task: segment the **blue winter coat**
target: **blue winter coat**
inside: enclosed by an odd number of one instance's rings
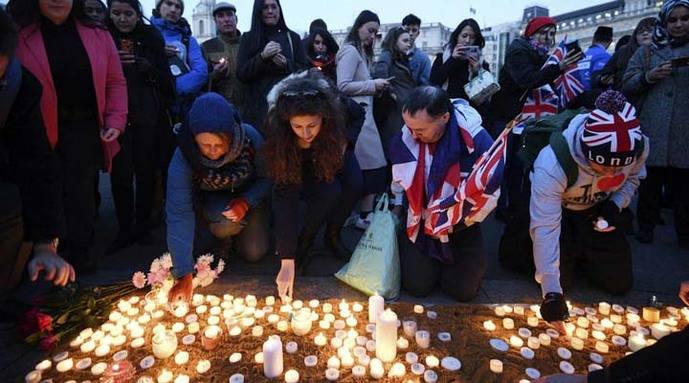
[[[586,51],[584,59],[579,64],[579,68],[584,69],[582,79],[586,90],[590,90],[592,87],[592,80],[595,76],[597,72],[601,71],[610,60],[611,56],[602,45],[594,44]]]

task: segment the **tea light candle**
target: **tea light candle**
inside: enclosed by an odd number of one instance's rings
[[[166,369],[163,369],[159,375],[158,374],[157,381],[159,383],[171,383],[174,377],[174,374],[170,371]]]
[[[417,305],[419,304],[415,305],[414,304],[413,309],[414,313],[418,314],[422,314],[424,311],[424,307],[421,305]]]
[[[151,316],[147,313],[144,314],[138,317],[137,322],[141,324],[146,324],[150,322],[151,318]]]
[[[318,361],[317,357],[313,355],[310,355],[306,357],[305,356],[304,363],[306,367],[312,367],[316,366]]]
[[[199,374],[203,374],[209,370],[211,366],[211,362],[208,360],[204,360],[206,359],[202,360],[201,360],[197,363],[196,370]]]
[[[331,303],[324,303],[322,306],[322,311],[325,313],[331,313],[333,308]],[[370,298],[369,300],[369,305],[370,303]],[[370,310],[370,307],[369,308]]]
[[[366,342],[366,346],[365,346],[367,350],[371,352],[375,352],[376,347],[376,343],[374,340],[370,340]]]
[[[170,357],[177,349],[177,338],[175,334],[171,331],[159,331],[153,336],[152,341],[152,347],[153,353],[156,358],[163,359]]]
[[[589,327],[589,320],[585,317],[578,317],[577,320],[577,325],[582,328],[584,328],[584,329]]]
[[[388,377],[394,378],[403,377],[406,373],[406,368],[404,364],[397,362],[393,364],[388,373]]]
[[[299,382],[299,378],[300,378],[299,374],[296,370],[292,369],[289,369],[285,374],[285,378],[284,376],[285,383],[295,383]]]
[[[527,325],[531,327],[538,327],[538,323],[539,323],[538,317],[532,316],[531,316],[527,318]]]
[[[646,347],[646,341],[643,335],[638,333],[633,335],[628,338],[628,346],[631,351],[635,352],[645,347]]]
[[[491,332],[496,330],[496,326],[494,322],[491,320],[487,320],[483,322],[483,326],[487,331],[491,331]]]
[[[345,322],[347,326],[352,327],[353,327],[357,326],[358,322],[354,316],[351,316],[347,318]]]
[[[380,379],[384,376],[385,372],[384,368],[383,363],[380,359],[376,358],[372,358],[369,364],[370,376],[375,379]]]
[[[326,330],[330,328],[332,323],[326,320],[322,320],[320,321],[319,322],[319,327],[322,329]]]
[[[302,311],[292,316],[291,323],[291,328],[295,335],[300,336],[306,335],[311,329],[312,323],[310,316],[310,311]]]
[[[509,318],[503,318],[502,322],[505,329],[510,330],[514,328],[514,323],[513,319]]]
[[[527,346],[532,349],[539,349],[540,345],[540,342],[538,337],[529,337],[527,340]]]
[[[180,374],[175,378],[174,383],[188,383],[190,382],[190,378],[189,376],[184,374]]]
[[[217,325],[220,323],[220,319],[218,316],[212,315],[213,316],[209,316],[207,320],[208,325]],[[248,318],[241,318],[243,319],[247,319]],[[250,318],[248,319],[253,319],[254,318]]]
[[[188,313],[189,309],[188,305],[185,303],[180,303],[174,308],[173,313],[173,315],[178,318],[184,317],[187,313]]]
[[[332,338],[330,342],[331,346],[335,348],[339,348],[342,347],[343,342],[341,338],[335,337],[333,338]]]
[[[626,328],[624,325],[620,324],[615,324],[613,328],[613,332],[617,335],[625,335],[626,333]]]
[[[205,314],[208,310],[208,309],[206,305],[201,305],[196,308],[196,313],[200,315]]]
[[[503,372],[503,365],[502,361],[495,359],[491,359],[489,363],[490,369],[493,373],[500,374]]]
[[[592,337],[596,339],[597,340],[602,341],[606,339],[606,336],[604,332],[597,330],[593,330],[592,333]]]
[[[131,304],[127,301],[123,300],[120,300],[117,306],[120,311],[125,312],[132,308]]]
[[[187,329],[190,334],[194,334],[200,331],[200,326],[199,322],[192,322],[187,325]]]
[[[268,322],[271,324],[275,324],[279,322],[280,320],[280,316],[276,314],[270,314],[268,317]]]
[[[285,351],[290,354],[293,354],[297,352],[298,348],[298,346],[296,342],[288,342],[285,346]]]
[[[540,344],[544,346],[549,346],[551,342],[551,338],[548,334],[544,333],[540,333],[538,337]]]
[[[270,379],[275,378],[282,374],[284,368],[282,343],[280,338],[276,336],[271,336],[267,341],[263,343],[262,349],[263,355],[263,367],[265,376]]]
[[[408,337],[410,337],[410,338],[414,336],[417,330],[417,325],[416,321],[410,320],[405,320],[402,322],[404,334]]]
[[[185,327],[184,323],[180,322],[177,322],[173,324],[172,328],[171,328],[173,332],[178,333],[182,332],[185,328]],[[218,317],[213,317],[216,318]],[[209,324],[211,324],[210,322]]]
[[[645,321],[650,322],[659,322],[660,318],[660,312],[657,308],[653,307],[643,307],[643,312],[642,316]]]
[[[670,328],[667,326],[661,323],[656,323],[650,326],[652,336],[657,339],[660,339],[670,334]]]
[[[30,372],[25,376],[25,382],[28,383],[38,383],[40,382],[42,378],[42,374],[40,371],[34,370]]]
[[[388,309],[379,315],[376,325],[375,339],[376,341],[376,355],[379,360],[386,362],[391,362],[395,359],[397,350],[397,315],[392,310]]]
[[[332,356],[328,359],[327,364],[327,366],[328,368],[339,369],[341,364],[340,361],[340,359],[336,356]]]
[[[142,337],[137,338],[133,339],[130,345],[133,348],[138,348],[142,347],[145,343],[145,339]]]
[[[600,323],[605,329],[611,329],[614,327],[614,323],[609,319],[608,318],[604,318]]]
[[[216,348],[219,344],[221,340],[221,331],[220,327],[215,325],[211,325],[204,330],[203,335],[201,339],[202,345],[206,350],[212,350]]]
[[[611,306],[609,303],[605,302],[600,302],[598,306],[598,311],[603,315],[609,315]]]
[[[363,366],[359,365],[352,367],[352,374],[353,376],[358,378],[362,378],[366,376],[366,368]]]
[[[58,372],[62,373],[66,372],[70,370],[74,367],[74,363],[72,358],[67,358],[57,363],[56,368]]]
[[[505,312],[503,306],[498,306],[494,308],[495,315],[497,315],[499,317],[503,317],[505,316]]]
[[[362,312],[363,310],[363,306],[361,303],[355,302],[352,306],[352,311],[356,313]]]
[[[595,346],[596,351],[600,352],[601,353],[608,353],[609,351],[609,346],[607,343],[600,341],[596,341]]]
[[[417,344],[420,348],[426,349],[430,347],[430,333],[425,330],[421,330],[416,332],[415,336],[415,340]]]
[[[514,313],[518,315],[524,315],[525,311],[524,306],[519,305],[515,305],[517,306],[514,306]]]
[[[231,337],[235,337],[239,336],[242,332],[242,331],[241,327],[237,326],[232,326],[234,327],[230,328],[229,334]]]
[[[47,370],[51,368],[52,366],[52,362],[48,359],[46,359],[42,361],[35,366],[35,370],[42,372]]]
[[[325,378],[329,381],[335,381],[339,379],[339,370],[334,368],[328,368],[325,372]]]
[[[89,340],[81,345],[80,348],[81,352],[87,354],[91,352],[96,348],[96,344],[95,341],[91,340]]]
[[[101,344],[95,349],[94,354],[99,357],[102,357],[108,355],[110,352],[110,346],[107,344]]]
[[[107,367],[107,363],[103,362],[99,362],[91,367],[91,373],[96,376],[100,375],[104,373]]]
[[[252,336],[256,337],[260,337],[263,335],[264,331],[263,327],[261,326],[254,326],[252,329]]]
[[[589,339],[588,338],[589,333],[588,330],[581,328],[577,328],[575,331],[575,336],[583,340]]]
[[[314,339],[314,343],[318,346],[325,346],[327,343],[327,338],[322,334],[324,333],[319,333]]]
[[[578,350],[583,350],[584,346],[584,342],[583,339],[577,337],[573,337],[572,339],[571,337],[571,345],[573,349]]]
[[[286,320],[282,320],[277,323],[277,330],[281,332],[286,332],[289,328],[289,324]]]
[[[337,320],[333,323],[333,327],[338,330],[341,330],[345,328],[346,326],[346,325],[345,321],[341,320]]]
[[[396,344],[398,349],[402,350],[406,350],[409,346],[409,342],[406,338],[400,337],[397,341],[397,343]]]
[[[186,364],[189,360],[189,353],[185,351],[180,351],[175,355],[174,360],[177,365],[181,365]]]

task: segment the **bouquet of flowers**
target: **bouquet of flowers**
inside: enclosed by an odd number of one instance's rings
[[[156,259],[152,262],[148,273],[146,274],[140,271],[136,272],[132,277],[132,282],[135,287],[142,290],[147,285],[165,292],[169,291],[174,284],[174,277],[171,271],[173,267],[171,257],[169,253],[165,253],[164,255]],[[225,263],[222,259],[218,260],[216,267],[213,270],[214,255],[207,254],[199,257],[194,267],[196,271],[193,281],[194,287],[206,287],[213,283],[224,270]]]

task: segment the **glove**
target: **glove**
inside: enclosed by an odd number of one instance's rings
[[[548,322],[553,322],[562,321],[568,318],[569,312],[567,305],[562,294],[552,292],[546,294],[544,299],[540,307],[541,317]]]
[[[608,222],[609,226],[613,227],[617,226],[618,217],[619,217],[621,210],[616,203],[609,199],[600,204],[598,215]]]
[[[241,197],[231,200],[227,207],[227,210],[222,213],[226,218],[234,222],[238,222],[242,220],[248,211],[249,207],[248,201],[244,197]]]

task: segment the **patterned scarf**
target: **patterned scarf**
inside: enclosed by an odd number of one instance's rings
[[[689,0],[666,0],[660,12],[657,17],[653,34],[653,46],[657,49],[661,49],[668,45],[674,45],[674,43],[683,43],[687,41],[686,37],[682,39],[676,39],[669,35],[667,28],[667,18],[674,9],[679,6],[683,6],[689,8]]]
[[[552,45],[548,43],[543,43],[539,42],[536,38],[531,38],[530,37],[529,42],[531,46],[539,55],[540,56],[546,56],[550,51],[552,47]]]

